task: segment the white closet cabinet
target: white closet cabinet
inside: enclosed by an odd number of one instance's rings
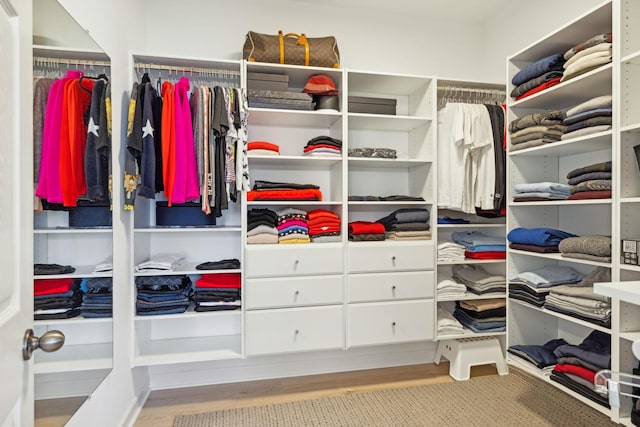
[[[335,213],[343,220],[340,242],[299,244],[245,244],[245,347],[247,356],[288,352],[344,348],[344,274],[345,254],[343,241],[345,233],[343,201],[345,180],[344,153],[339,157],[304,156],[304,148],[308,141],[319,136],[329,136],[344,141],[343,114],[334,110],[298,110],[252,107],[250,101],[248,123],[249,141],[266,141],[278,145],[281,155],[271,156],[249,154],[248,160],[251,185],[258,181],[266,181],[318,185],[322,194],[322,201],[247,201],[243,215],[252,209],[269,209],[277,214],[288,207],[308,212],[315,209],[325,209]],[[310,77],[315,74],[328,74],[343,97],[343,69],[332,69],[246,62],[246,72],[287,75],[289,92],[301,92]]]
[[[36,400],[89,395],[112,369],[112,317],[98,318],[85,318],[78,316],[68,319],[34,320],[34,336],[41,336],[49,330],[60,330],[65,336],[65,345],[57,351],[50,353],[39,351],[34,353],[35,395]],[[69,211],[44,210],[33,212],[33,235],[34,263],[69,265],[76,269],[72,274],[45,275],[34,275],[34,279],[75,279],[111,277],[111,272],[94,273],[95,266],[111,256],[113,248],[111,227],[70,227]],[[83,51],[44,46],[34,46],[34,77],[61,78],[70,70],[80,70],[90,77],[109,70],[109,57],[100,51]]]
[[[242,266],[241,211],[242,201],[228,203],[229,209],[224,210],[213,226],[159,226],[156,222],[156,202],[165,199],[162,193],[156,193],[156,199],[147,199],[138,195],[135,202],[133,227],[131,231],[134,257],[132,267],[159,254],[182,254],[185,258],[185,263],[173,271],[159,272],[135,272],[130,284],[136,339],[134,345],[135,366],[144,366],[238,358],[242,357],[242,310],[203,312],[188,310],[184,313],[163,315],[135,315],[136,290],[135,276],[188,275],[193,283],[203,274],[224,273],[240,273],[242,270],[199,270],[195,267],[202,262],[226,259],[239,259]],[[134,54],[133,59],[133,80],[139,83],[144,73],[148,73],[154,86],[159,80],[175,82],[183,76],[190,80],[191,86],[213,86],[241,87],[241,61],[217,61],[194,58],[172,58]]]
[[[548,181],[566,183],[567,172],[579,167],[603,161],[612,161],[614,173],[620,168],[617,157],[616,136],[611,130],[582,137],[578,137],[509,153],[507,158],[508,204],[507,231],[516,228],[550,227],[583,236],[602,234],[612,236],[614,245],[611,264],[562,257],[558,253],[546,254],[508,249],[507,276],[512,277],[518,273],[552,265],[566,265],[586,274],[598,266],[610,267],[615,280],[618,250],[615,246],[618,241],[615,224],[616,200],[619,187],[614,179],[612,199],[574,200],[536,202],[511,202],[514,184]],[[543,344],[551,339],[563,338],[569,343],[578,344],[594,329],[611,335],[611,329],[515,300],[510,300],[508,310],[509,317],[508,344]],[[509,97],[507,123],[519,117],[538,111],[565,110],[594,97],[613,94],[614,68],[613,64],[607,64],[540,92],[517,101]],[[554,53],[563,53],[568,49],[598,34],[612,31],[612,1],[606,1],[538,42],[507,58],[508,91],[512,90],[511,77],[528,65]],[[616,413],[550,380],[549,382],[589,405],[615,418]],[[613,345],[612,366],[616,370],[617,346]],[[614,32],[614,46],[621,39]],[[518,363],[513,357],[509,357],[510,363]],[[549,378],[530,370],[544,379]]]
[[[422,198],[422,201],[359,201],[348,199],[348,221],[376,221],[401,208],[415,208],[428,209],[430,213],[430,229],[434,231],[435,167],[433,162],[435,146],[435,79],[429,77],[375,73],[349,70],[347,74],[347,97],[363,97],[395,100],[396,114],[374,114],[349,111],[349,103],[343,101],[343,108],[347,109],[348,150],[360,148],[390,148],[396,151],[397,159],[348,156],[348,196],[378,196],[403,195]],[[434,283],[435,249],[432,240],[397,241],[391,240],[369,242],[347,241],[347,347],[426,340],[432,340],[435,335]]]

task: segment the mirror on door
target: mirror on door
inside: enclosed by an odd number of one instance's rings
[[[56,0],[33,0],[34,166],[34,223],[33,232],[34,266],[34,334],[39,337],[51,330],[60,330],[65,336],[65,344],[55,352],[34,351],[35,426],[63,426],[112,370],[112,254],[111,201],[109,184],[111,163],[109,58]]]

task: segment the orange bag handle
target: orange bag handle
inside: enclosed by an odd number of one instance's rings
[[[310,58],[309,44],[305,34],[303,32],[302,34],[290,33],[284,34],[282,30],[279,30],[278,34],[279,38],[280,53],[279,57],[280,61],[280,64],[284,64],[285,57],[284,50],[284,37],[296,37],[297,39],[296,44],[300,45],[304,45],[305,49],[305,66],[309,66]]]

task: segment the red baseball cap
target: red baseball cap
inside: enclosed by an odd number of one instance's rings
[[[330,95],[338,95],[339,93],[332,79],[328,76],[324,74],[317,74],[311,76],[308,80],[302,92],[305,93],[315,94]]]

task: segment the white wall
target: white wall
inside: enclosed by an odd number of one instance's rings
[[[479,68],[477,78],[489,81],[506,82],[506,58],[516,53],[543,38],[597,5],[602,3],[602,0],[564,0],[551,3],[541,0],[511,1],[504,6],[503,10],[485,23],[483,29],[483,66]]]
[[[95,42],[85,31],[69,14],[60,4],[57,0],[33,0],[33,44],[52,46],[61,46],[66,48],[93,49],[99,49],[99,47]]]
[[[482,26],[443,21],[437,17],[417,16],[401,12],[388,13],[360,8],[343,8],[348,2],[325,2],[323,7],[314,7],[312,2],[284,0],[240,0],[229,2],[202,0],[146,0],[145,12],[147,21],[146,44],[148,52],[156,54],[207,57],[222,59],[240,59],[247,30],[276,35],[278,30],[297,33],[304,32],[310,37],[332,35],[336,36],[341,54],[341,66],[353,69],[414,74],[441,75],[458,78],[473,78],[482,55],[481,40]]]

